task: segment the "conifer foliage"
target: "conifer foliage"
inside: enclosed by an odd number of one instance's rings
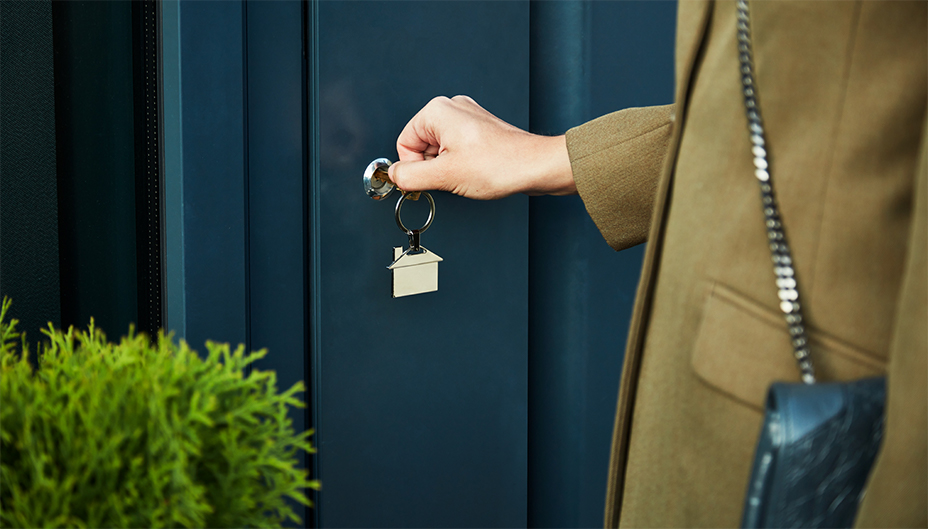
[[[274,373],[253,370],[245,377],[245,367],[266,354],[264,350],[245,355],[243,345],[231,353],[229,345],[207,342],[207,359],[202,359],[183,342],[175,346],[170,337],[161,335],[153,346],[148,337],[131,332],[118,343],[110,343],[92,321],[87,331],[44,330],[47,340],[31,366],[27,344],[16,333],[16,320],[6,320],[10,302],[4,299],[0,313],[0,527],[279,527],[286,519],[301,523],[284,498],[311,505],[303,490],[320,486],[296,465],[299,451],[313,452],[309,431],[296,434],[287,415],[288,408],[305,406],[295,395],[305,389],[301,382],[279,394]]]

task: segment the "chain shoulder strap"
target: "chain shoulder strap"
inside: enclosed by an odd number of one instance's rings
[[[754,167],[754,174],[760,186],[763,212],[781,311],[784,313],[795,357],[804,383],[811,384],[815,382],[815,378],[799,295],[797,279],[774,191],[770,165],[767,158],[765,131],[758,101],[757,88],[754,75],[750,27],[749,8],[746,0],[737,0],[737,36],[742,86]]]

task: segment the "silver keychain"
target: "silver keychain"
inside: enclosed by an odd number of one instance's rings
[[[408,237],[409,247],[404,250],[403,247],[393,247],[393,261],[387,268],[393,272],[392,294],[394,298],[429,292],[438,291],[438,263],[444,259],[420,245],[421,236],[431,225],[435,215],[435,201],[428,192],[407,192],[400,190],[402,194],[395,206],[395,218],[397,225]],[[387,171],[392,162],[384,158],[379,158],[370,163],[364,173],[363,181],[366,194],[375,200],[382,200],[391,195],[394,189],[398,189],[389,178]],[[412,230],[406,227],[401,218],[402,205],[407,200],[417,200],[423,195],[429,203],[430,209],[428,218],[421,228]]]

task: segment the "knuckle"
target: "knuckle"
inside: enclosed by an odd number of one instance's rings
[[[451,102],[449,98],[445,96],[437,96],[432,98],[426,106],[440,106],[445,105]]]

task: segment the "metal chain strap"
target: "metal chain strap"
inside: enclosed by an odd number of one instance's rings
[[[791,255],[774,192],[770,166],[767,159],[765,132],[757,97],[757,88],[754,76],[750,31],[749,7],[746,0],[737,0],[737,35],[740,64],[740,71],[754,167],[754,174],[760,184],[762,205],[781,309],[785,316],[793,348],[793,353],[801,373],[802,381],[808,384],[815,383],[814,370],[810,356],[809,344],[799,299],[798,285]]]

